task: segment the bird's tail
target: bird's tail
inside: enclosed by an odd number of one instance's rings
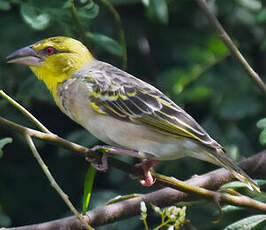
[[[248,188],[253,191],[254,190],[255,190],[260,193],[260,189],[256,182],[251,179],[246,173],[229,158],[222,149],[217,149],[214,153],[214,151],[211,153],[216,160],[218,164],[219,164],[231,172],[234,176],[236,178],[242,182],[245,183]]]

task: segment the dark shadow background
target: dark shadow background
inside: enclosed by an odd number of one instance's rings
[[[219,39],[194,1],[183,0],[177,1],[150,0],[150,6],[146,7],[138,0],[112,1],[121,18],[124,30],[128,54],[128,72],[152,84],[161,90],[193,116],[216,140],[226,147],[229,155],[236,160],[249,156],[263,149],[259,142],[260,131],[255,124],[266,115],[265,98],[234,57],[230,56],[229,52]],[[82,40],[68,8],[64,1],[33,1],[11,0],[0,2],[0,88],[24,106],[42,122],[48,129],[66,139],[88,146],[101,143],[59,111],[44,84],[36,79],[26,66],[5,64],[5,57],[13,51],[47,37],[59,35],[69,36]],[[0,160],[0,226],[16,226],[37,223],[72,215],[59,196],[49,184],[25,142],[20,136],[0,130],[0,138],[13,136],[13,143],[4,147],[4,155]],[[264,80],[266,71],[265,40],[266,9],[264,5],[244,5],[239,1],[220,1],[212,1],[210,6],[249,62]],[[89,163],[69,152],[52,146],[40,141],[36,141],[39,151],[61,187],[70,197],[76,207],[81,208],[84,178]],[[157,188],[144,188],[125,174],[115,169],[111,169],[104,173],[97,173],[94,186],[90,208],[102,205],[114,196],[134,193],[146,193]],[[86,3],[75,2],[78,16],[85,32],[103,34],[118,41],[119,35],[113,16],[105,5],[100,1],[94,1],[100,8],[91,10]],[[199,229],[219,229],[237,220],[252,214],[246,211],[227,212],[219,225],[211,224],[217,217],[216,208],[209,203],[187,208],[187,218]],[[163,162],[155,168],[162,173],[183,179],[212,170],[215,166],[193,159],[184,159],[176,161]],[[101,41],[89,41],[94,55],[99,59],[121,68],[121,56],[114,55],[115,51],[110,51],[115,44]],[[3,99],[0,99],[0,116],[29,127],[35,127],[26,118]],[[136,217],[100,229],[144,229],[142,222]],[[148,220],[151,226],[156,226],[161,219],[155,216],[149,216]],[[123,160],[133,163],[138,161],[124,157]]]

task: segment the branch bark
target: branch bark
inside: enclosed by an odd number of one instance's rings
[[[170,188],[165,188],[154,192],[143,195],[139,197],[123,201],[106,206],[97,208],[86,213],[88,214],[84,217],[87,222],[94,227],[111,223],[124,219],[135,216],[140,214],[140,202],[143,201],[147,204],[153,204],[160,207],[165,207],[181,201],[187,200],[193,198],[193,195],[189,194]],[[78,219],[73,216],[52,221],[33,225],[11,228],[5,228],[5,230],[64,230],[69,229],[82,230],[84,229]],[[199,176],[195,176],[185,182],[185,183],[210,189],[215,189],[231,179],[231,174],[224,169],[218,169],[211,172]],[[240,166],[251,175],[259,178],[266,179],[266,170],[265,166],[266,162],[266,151],[264,151],[240,162]]]
[[[221,185],[231,180],[232,176],[230,172],[224,169],[220,169],[201,176],[195,176],[186,182],[182,182],[172,178],[165,180],[167,177],[154,173],[157,180],[156,184],[173,187],[182,191],[174,190],[176,189],[167,188],[135,198],[106,206],[104,207],[100,207],[88,212],[85,219],[90,225],[97,226],[114,222],[123,219],[134,216],[139,214],[139,202],[144,201],[148,204],[152,203],[160,207],[164,207],[189,198],[195,197],[195,195],[202,196],[207,199],[216,200],[244,207],[252,208],[262,212],[266,213],[266,204],[253,200],[245,196],[234,196],[217,192],[210,191],[201,188],[215,189]],[[40,132],[29,128],[24,127],[0,117],[0,126],[10,131],[41,139],[68,149],[83,156],[87,156],[94,157],[97,153],[85,147],[73,143],[63,139],[53,134]],[[266,163],[266,151],[245,160],[240,163],[240,166],[252,176],[266,178],[266,170],[264,166]],[[85,228],[81,224],[79,220],[73,217],[63,219],[41,224],[16,228],[12,229],[47,229],[70,228],[81,229]],[[108,159],[110,165],[128,173],[138,176],[144,175],[143,174],[142,170],[116,159],[110,158]],[[190,187],[192,186],[198,186],[203,188]],[[125,151],[128,156],[128,150],[125,150]],[[114,150],[113,153],[119,153]],[[189,185],[189,186],[184,186],[184,184]]]

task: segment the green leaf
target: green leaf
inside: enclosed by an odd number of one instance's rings
[[[220,189],[226,189],[231,188],[233,189],[246,188],[246,184],[242,182],[238,181],[235,181],[227,183],[220,187]]]
[[[212,94],[212,92],[210,88],[206,86],[202,86],[198,85],[199,86],[193,87],[194,88],[188,90],[185,92],[183,97],[186,102],[198,102],[203,101],[209,98]]]
[[[260,141],[261,145],[265,145],[266,147],[266,129],[264,129],[260,134],[259,139],[259,143]]]
[[[237,2],[246,8],[248,8],[248,9],[256,11],[261,9],[262,7],[262,5],[261,1],[255,0],[237,0]]]
[[[266,129],[266,118],[262,118],[264,119],[259,120],[256,125],[258,128],[262,129]]]
[[[245,229],[250,230],[255,229],[255,227],[262,223],[266,221],[266,215],[254,215],[236,222],[226,227],[224,230],[241,230]]]
[[[72,0],[69,0],[65,1],[65,2],[62,7],[63,9],[66,8],[70,8],[72,6],[73,2]]]
[[[13,139],[12,141],[12,138],[4,138],[0,140],[0,159],[3,155],[3,150],[2,150],[5,145],[9,143],[12,143]]]
[[[266,9],[265,8],[263,9],[256,15],[256,19],[257,23],[265,23],[266,21]]]
[[[243,208],[241,207],[230,205],[226,205],[222,207],[222,211],[225,213],[235,212],[236,211],[243,210]]]
[[[148,7],[150,3],[150,0],[142,0],[142,2],[144,5],[144,6]]]
[[[11,9],[11,7],[10,2],[4,0],[0,0],[0,10],[6,10],[6,11]]]
[[[232,181],[234,182],[230,182],[225,184],[220,187],[220,189],[224,189],[233,188],[233,189],[246,188],[246,184],[242,182],[238,181]],[[266,184],[266,180],[254,180],[260,187],[265,185]]]
[[[90,201],[91,193],[95,176],[96,172],[96,171],[91,165],[88,169],[85,179],[84,186],[83,204],[83,208],[82,208],[84,216],[85,215],[88,208],[89,203]]]
[[[173,90],[175,94],[180,94],[186,86],[193,82],[199,77],[203,70],[203,67],[200,65],[193,65],[187,69],[179,70],[174,70],[168,71],[167,75],[171,75],[175,80],[175,82],[173,86]]]
[[[168,8],[167,4],[165,0],[150,0],[150,3],[148,9],[148,15],[150,18],[156,20],[154,21],[159,21],[160,23],[167,24],[168,22],[168,16],[169,18],[168,12]]]
[[[216,37],[212,36],[208,41],[208,47],[215,55],[219,56],[223,56],[228,54],[229,52],[228,48],[227,47],[222,40]]]
[[[105,35],[92,33],[86,33],[86,34],[88,37],[90,39],[105,50],[114,55],[118,56],[122,56],[123,54],[123,50],[121,45],[116,41],[109,37]]]
[[[47,13],[41,12],[37,9],[32,6],[33,5],[28,4],[24,3],[26,4],[21,4],[21,6],[20,10],[23,20],[30,26],[34,29],[37,30],[43,30],[47,28],[50,22],[50,17]]]
[[[84,18],[85,19],[92,19],[96,18],[99,13],[99,6],[96,4],[92,2],[89,3],[78,10],[78,14],[79,16]]]
[[[263,145],[266,145],[266,118],[262,118],[264,119],[259,120],[256,125],[258,128],[262,129],[262,133],[261,131],[259,138],[259,142]]]
[[[266,185],[266,180],[265,180],[259,179],[261,180],[255,180],[256,182],[259,186],[263,186]]]

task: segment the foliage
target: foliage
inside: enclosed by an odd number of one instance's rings
[[[92,189],[95,176],[96,172],[96,171],[91,165],[88,170],[85,178],[84,187],[83,204],[83,206],[82,211],[84,215],[85,215],[88,209],[89,204],[92,192]]]
[[[3,155],[3,150],[2,150],[5,145],[9,143],[12,143],[12,138],[2,138],[4,139],[0,139],[0,159]]]
[[[266,215],[254,215],[236,222],[226,227],[224,230],[234,230],[249,229],[251,230],[256,228],[257,230],[258,228],[259,225],[261,230],[262,229],[264,228],[262,227],[266,225],[262,225],[266,220]]]
[[[186,207],[181,208],[174,206],[172,206],[162,209],[154,205],[151,205],[154,212],[161,216],[161,223],[153,229],[156,230],[162,229],[166,226],[168,230],[178,230],[188,221],[185,219],[186,215]],[[141,220],[143,221],[146,230],[150,230],[149,229],[147,222],[147,209],[144,201],[143,200],[140,204],[141,216]]]
[[[15,50],[47,37],[59,35],[71,36],[84,42],[98,59],[108,62],[120,68],[126,54],[124,50],[127,46],[128,72],[156,86],[193,116],[208,132],[214,138],[228,149],[228,153],[236,160],[252,155],[265,147],[265,123],[264,119],[266,110],[265,99],[246,73],[215,34],[194,0],[111,0],[121,20],[124,31],[119,27],[116,14],[101,0],[69,0],[65,1],[39,0],[0,0],[0,24],[1,28],[0,45],[0,87],[26,107],[52,131],[59,135],[89,146],[99,143],[88,133],[61,113],[52,100],[50,94],[41,81],[37,81],[28,68],[16,65],[8,65],[3,61],[6,56]],[[42,222],[68,215],[69,211],[49,185],[36,164],[23,140],[16,136],[14,143],[4,146],[5,153],[0,160],[0,226],[19,225]],[[211,9],[217,16],[249,62],[265,81],[266,65],[266,42],[265,38],[266,8],[259,0],[244,0],[226,1],[209,1]],[[37,142],[40,153],[45,153],[44,158],[57,180],[77,207],[82,207],[82,194],[83,180],[89,165],[84,160],[42,142]],[[153,189],[142,188],[136,181],[132,180],[126,175],[114,169],[110,169],[105,173],[96,174],[90,203],[92,207],[103,205],[107,200],[120,194],[139,193],[149,192]],[[242,209],[228,211],[218,225],[212,224],[216,208],[208,203],[190,207],[186,212],[192,224],[199,229],[222,229],[238,221],[248,225],[250,219],[244,219],[254,214]],[[177,161],[162,162],[156,169],[160,172],[182,179],[211,170],[215,166],[196,160],[181,159]],[[32,127],[31,123],[4,100],[0,98],[0,115],[24,125]],[[106,226],[112,229],[142,229],[144,224],[136,218]],[[158,216],[149,216],[150,228],[158,226]],[[11,134],[0,129],[0,140]],[[124,157],[122,159],[131,163],[137,162],[133,159]],[[126,46],[120,41],[125,32]],[[7,221],[1,222],[3,216]]]
[[[262,119],[257,122],[257,127],[261,129],[262,129],[261,134],[260,132],[259,140],[262,145],[266,145],[266,118]]]

